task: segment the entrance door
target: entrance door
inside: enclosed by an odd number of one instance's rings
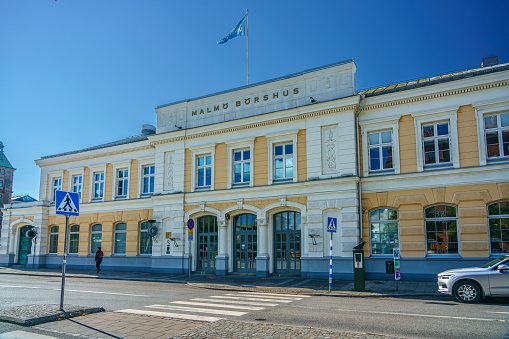
[[[28,238],[26,235],[27,231],[31,229],[33,227],[29,226],[25,226],[20,229],[20,235],[18,259],[18,264],[21,265],[27,265],[27,263],[28,255],[31,254],[32,244],[32,239]]]
[[[275,261],[275,268],[274,272],[278,274],[292,275],[296,275],[300,274],[301,266],[300,260],[301,252],[301,218],[300,213],[289,211],[279,213],[273,216],[274,226],[274,247],[275,251],[274,255]]]
[[[242,273],[251,273],[256,272],[256,260],[255,260],[257,253],[257,237],[256,216],[252,214],[240,214],[242,215],[235,216],[233,220],[235,249],[234,254],[234,271]]]
[[[205,272],[215,272],[215,258],[218,253],[218,233],[217,218],[214,216],[204,216],[198,218],[196,228],[197,226],[197,270]]]

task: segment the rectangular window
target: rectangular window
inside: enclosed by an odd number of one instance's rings
[[[489,115],[484,117],[484,124],[486,144],[487,159],[493,159],[509,157],[509,113],[502,113],[504,114]]]
[[[3,180],[0,180],[0,187],[3,187]]]
[[[212,173],[212,157],[209,153],[209,155],[201,155],[196,157],[196,183],[197,188],[204,188],[211,187]]]
[[[79,198],[81,202],[82,188],[82,175],[75,175],[73,176],[72,177],[72,192],[77,193],[79,194]]]
[[[61,191],[62,189],[62,178],[53,178],[52,181],[52,194],[51,201],[54,202],[55,202],[56,196],[56,191]]]
[[[459,254],[459,249],[458,247],[459,243],[457,221],[457,214],[456,207],[444,205],[436,205],[425,209],[425,224],[426,228],[427,250],[427,254]]]
[[[128,169],[120,169],[118,170],[117,171],[117,176],[116,197],[119,198],[126,198],[128,193],[128,182],[129,178],[128,174]]]
[[[369,150],[369,168],[371,172],[381,171],[386,170],[393,169],[393,148],[392,131],[390,130],[388,131],[376,132],[368,134]]]
[[[59,227],[57,226],[52,226],[50,229],[50,239],[48,253],[56,254],[58,250],[58,237]]]
[[[73,225],[70,227],[69,240],[69,249],[68,253],[76,254],[78,253],[79,245],[79,225]]]
[[[245,149],[243,150],[237,150],[233,151],[233,184],[248,184],[251,179],[251,164],[250,149]]]
[[[450,131],[448,122],[439,122],[441,123],[422,124],[422,133],[424,162],[424,166],[451,163]]]
[[[126,252],[126,231],[127,227],[126,223],[120,223],[116,225],[115,224],[114,241],[114,254],[125,254]]]
[[[371,242],[371,254],[374,255],[380,254],[391,255],[393,254],[393,249],[399,247],[398,222],[398,213],[396,209],[386,208],[382,208],[370,212],[369,216],[370,220]]]
[[[94,175],[94,192],[93,199],[96,200],[101,200],[104,196],[104,172],[95,172]]]
[[[155,172],[155,166],[153,165],[146,165],[148,166],[143,166],[142,170],[143,176],[143,183],[142,194],[147,194],[154,193]]]
[[[276,180],[293,179],[293,169],[294,171],[293,162],[293,146],[292,142],[287,144],[280,144],[274,146],[274,179]]]

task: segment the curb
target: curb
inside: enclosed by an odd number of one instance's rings
[[[87,307],[73,306],[74,310],[70,311],[58,311],[52,314],[41,316],[35,316],[27,318],[11,316],[0,315],[0,322],[5,322],[23,326],[32,326],[54,321],[67,319],[75,317],[94,313],[105,312],[105,309],[102,307]]]

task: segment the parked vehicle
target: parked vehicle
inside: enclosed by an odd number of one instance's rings
[[[487,296],[492,297],[509,297],[509,255],[505,255],[491,261],[480,267],[467,268],[447,270],[442,272],[437,275],[438,281],[438,291],[442,293],[454,296],[458,301],[466,303],[474,303]]]

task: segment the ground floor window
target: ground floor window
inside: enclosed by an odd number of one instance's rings
[[[100,224],[94,224],[96,225],[92,225],[91,230],[90,253],[95,253],[101,245],[102,241],[102,225]]]
[[[204,216],[198,218],[196,223],[197,235],[197,270],[207,272],[214,272],[216,267],[215,263],[215,259],[218,253],[218,231],[217,218],[214,216]]]
[[[371,242],[371,254],[376,255],[381,254],[392,255],[394,247],[399,247],[398,222],[398,212],[396,209],[388,208],[381,208],[370,212],[369,216],[370,220]]]
[[[241,214],[233,218],[234,240],[234,271],[238,272],[247,273],[256,271],[257,240],[257,232],[256,215],[250,214]]]
[[[114,238],[114,254],[125,254],[126,252],[126,233],[127,227],[126,223],[119,223],[115,225]]]
[[[48,253],[56,254],[58,250],[58,238],[59,226],[52,226],[50,229],[50,233],[49,246]]]
[[[488,216],[490,240],[491,254],[509,253],[509,201],[502,201],[488,205]]]
[[[151,224],[147,221],[140,223],[140,229],[139,254],[152,254],[152,237],[149,235],[148,230]]]
[[[438,205],[425,208],[425,219],[427,243],[427,254],[459,254],[458,243],[459,245],[458,236],[457,208],[455,206],[443,205]]]
[[[73,254],[78,254],[79,244],[79,236],[80,226],[78,225],[71,225],[70,229],[69,240],[69,249],[68,253]]]
[[[274,255],[275,273],[284,274],[299,274],[301,267],[300,256],[301,258],[301,217],[300,213],[291,211],[278,213],[273,216],[274,234]]]

